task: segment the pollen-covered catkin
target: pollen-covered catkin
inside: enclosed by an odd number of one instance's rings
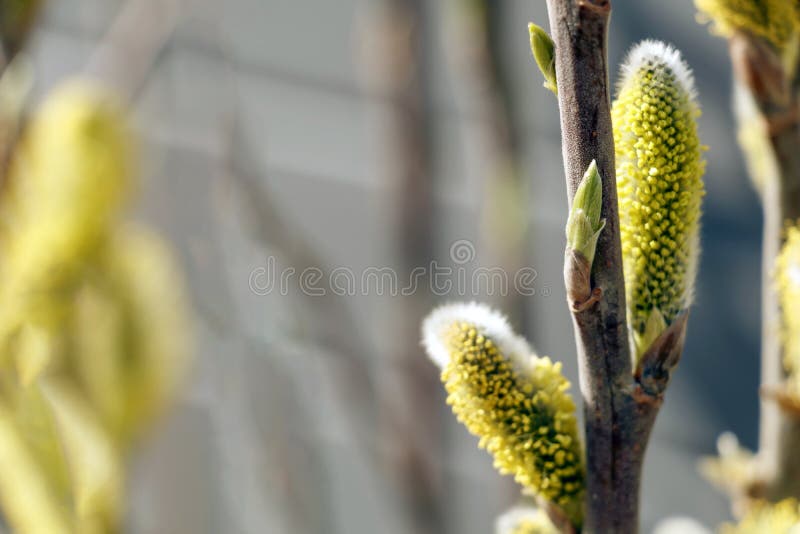
[[[700,22],[711,22],[713,31],[727,37],[736,32],[745,32],[765,39],[780,50],[784,48],[794,37],[800,26],[800,9],[797,2],[793,0],[694,0],[699,13]]]
[[[561,373],[561,364],[533,355],[525,342],[513,334],[502,316],[485,307],[473,304],[447,306],[434,311],[424,323],[425,344],[430,356],[442,369],[441,377],[448,394],[447,400],[459,420],[480,439],[479,445],[493,455],[495,467],[503,474],[512,474],[517,482],[533,493],[561,507],[574,524],[580,524],[581,499],[584,487],[582,454],[575,415],[575,406],[568,392],[569,383]]]
[[[696,124],[699,109],[695,101],[693,77],[677,50],[660,42],[644,41],[632,49],[623,66],[617,96],[612,108],[622,248],[629,320],[637,359],[680,313],[686,310],[692,302],[699,252],[699,233],[704,165]]]

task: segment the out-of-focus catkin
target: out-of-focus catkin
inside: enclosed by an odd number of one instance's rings
[[[0,507],[15,531],[96,534],[118,531],[124,509],[125,461],[131,447],[175,393],[188,353],[186,311],[180,273],[166,245],[149,231],[119,222],[137,169],[124,106],[102,88],[86,81],[72,81],[55,89],[35,114],[14,154],[5,195],[0,201],[0,467],[13,463],[17,468],[0,469]],[[24,500],[15,497],[17,493],[30,496]]]
[[[441,377],[448,394],[447,401],[454,413],[469,431],[480,438],[479,445],[493,455],[496,467],[502,474],[512,474],[517,482],[534,494],[562,508],[573,524],[580,524],[584,485],[582,455],[575,415],[575,406],[568,392],[569,383],[561,373],[561,365],[547,358],[535,356],[525,342],[513,333],[503,317],[486,307],[475,304],[445,306],[434,311],[426,320],[423,326],[425,345],[430,356],[442,369]]]
[[[72,290],[81,278],[87,264],[95,258],[106,241],[126,197],[131,179],[133,161],[130,137],[121,107],[112,96],[95,86],[76,81],[57,88],[35,115],[15,155],[11,168],[9,190],[2,207],[0,292],[0,343],[13,342],[13,334],[23,326],[39,328],[51,333],[63,321],[72,301]],[[31,381],[47,362],[45,357],[18,361],[23,380]],[[14,351],[6,347],[4,357]]]
[[[794,225],[787,228],[786,233],[786,239],[780,254],[776,260],[775,283],[780,300],[782,322],[781,329],[784,351],[784,366],[787,372],[786,393],[797,400],[800,406],[800,226]]]
[[[713,31],[728,38],[736,32],[745,32],[765,39],[777,48],[782,49],[794,39],[800,27],[800,7],[797,1],[791,0],[694,0],[699,13],[700,22],[711,22]]]
[[[644,41],[632,49],[623,66],[617,96],[612,108],[621,235],[629,322],[638,359],[676,317],[690,306],[693,296],[699,252],[699,226],[704,189],[702,179],[705,166],[697,133],[696,119],[699,114],[691,72],[675,49],[660,42]]]
[[[792,534],[800,528],[800,505],[796,499],[791,498],[775,503],[770,503],[763,501],[755,502],[750,508],[738,524],[725,524],[720,529],[720,534]]]

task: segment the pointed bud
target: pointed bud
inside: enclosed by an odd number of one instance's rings
[[[590,267],[594,258],[597,241],[601,232],[605,225],[605,221],[600,218],[602,206],[602,181],[595,162],[593,159],[575,193],[566,228],[567,247],[581,253],[588,260]]]
[[[558,534],[559,530],[554,526],[547,515],[543,510],[531,507],[524,507],[520,506],[509,510],[499,517],[496,523],[495,534]]]
[[[533,354],[526,341],[513,333],[505,318],[488,307],[472,303],[448,305],[434,310],[423,323],[423,342],[429,356],[442,370],[441,378],[448,393],[447,401],[457,417],[469,431],[480,438],[479,445],[493,455],[496,468],[503,474],[513,474],[516,481],[538,496],[558,507],[574,526],[580,525],[584,484],[582,454],[575,415],[575,406],[568,392],[569,383],[563,376],[560,363],[554,363],[547,357],[540,358]]]
[[[611,110],[615,142],[617,186],[619,202],[620,228],[629,320],[637,362],[653,340],[690,306],[693,296],[699,252],[699,230],[702,198],[704,194],[702,148],[698,139],[696,119],[699,114],[692,75],[677,50],[661,42],[644,41],[632,49],[623,65],[618,95]]]
[[[636,347],[642,347],[649,348],[656,339],[666,330],[668,326],[664,317],[658,308],[653,308],[650,312],[644,324],[644,330],[633,330],[634,343]]]
[[[533,23],[529,23],[530,44],[533,56],[541,72],[545,78],[544,87],[550,90],[555,94],[558,95],[555,66],[555,46],[553,41],[545,30]]]

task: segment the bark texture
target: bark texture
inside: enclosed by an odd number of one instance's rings
[[[576,287],[591,288],[591,296],[601,295],[598,301],[584,305],[571,301],[580,371],[580,385],[584,403],[587,464],[587,505],[584,532],[607,533],[634,533],[638,531],[639,489],[645,449],[672,370],[681,356],[686,324],[685,316],[675,322],[655,343],[634,374],[628,336],[615,172],[614,147],[610,110],[606,39],[611,6],[609,0],[547,0],[550,24],[555,45],[563,155],[570,206],[582,176],[594,158],[603,179],[603,217],[607,223],[600,236],[589,279],[568,250],[564,278]]]

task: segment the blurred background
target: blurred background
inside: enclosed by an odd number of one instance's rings
[[[135,216],[157,227],[178,251],[188,278],[194,312],[195,359],[182,399],[134,457],[127,530],[137,533],[481,534],[491,532],[495,517],[520,499],[512,482],[493,471],[490,458],[449,412],[437,372],[419,347],[419,323],[430,308],[444,301],[481,299],[502,309],[540,352],[562,362],[577,391],[575,350],[562,280],[566,204],[556,103],[529,54],[527,22],[548,26],[544,0],[127,0],[62,0],[48,3],[28,46],[38,98],[65,77],[82,72],[103,47],[108,31],[138,4],[146,5],[129,39],[131,59],[115,63],[122,75],[134,70],[134,112],[141,144],[143,183]],[[683,362],[674,377],[649,447],[643,482],[642,518],[645,532],[666,516],[689,515],[712,527],[728,517],[727,503],[696,474],[697,458],[713,452],[717,434],[732,429],[749,448],[756,446],[759,329],[760,207],[736,145],[726,44],[696,23],[692,1],[615,0],[610,36],[610,65],[617,66],[632,43],[649,36],[677,45],[695,71],[702,110],[700,137],[709,147],[700,277]],[[523,273],[525,291],[515,290],[514,273]],[[141,49],[150,54],[139,76]],[[452,270],[441,279],[431,276],[438,268]]]

